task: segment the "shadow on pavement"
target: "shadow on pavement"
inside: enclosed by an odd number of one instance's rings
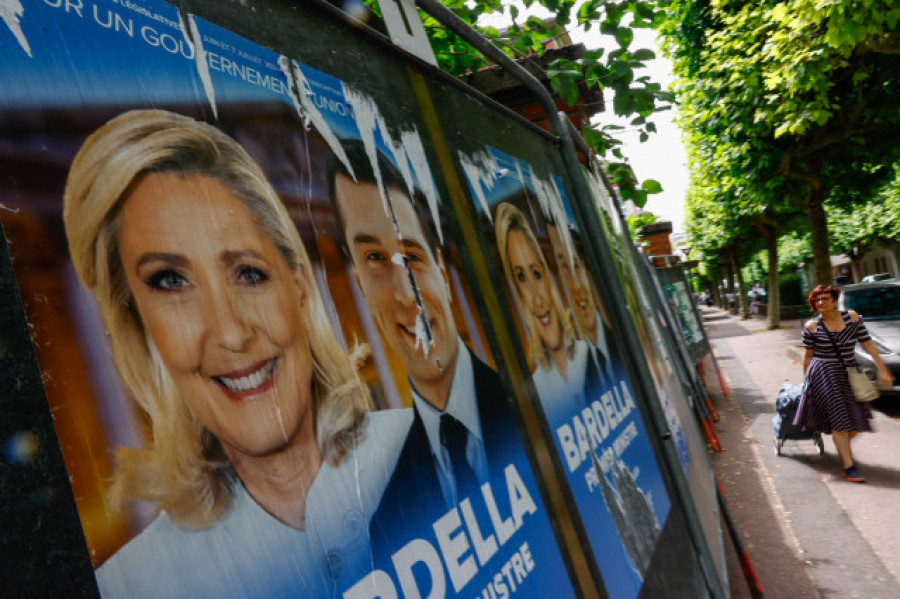
[[[869,487],[877,487],[891,489],[900,489],[900,470],[877,465],[866,465],[863,461],[858,461],[859,467],[868,479],[865,485]],[[786,445],[780,458],[785,459],[791,459],[808,467],[823,475],[835,475],[836,470],[835,463],[830,459],[823,460],[821,455],[791,455],[790,448]],[[831,442],[826,439],[826,443]]]
[[[819,595],[811,585],[801,560],[796,556],[796,548],[788,536],[781,534],[779,523],[783,517],[769,501],[763,499],[768,493],[766,481],[759,474],[753,445],[746,433],[746,422],[756,414],[768,412],[772,409],[757,390],[742,386],[730,386],[728,399],[723,398],[717,386],[707,386],[720,418],[716,427],[726,451],[712,455],[713,465],[722,483],[730,511],[737,522],[743,542],[748,551],[767,597],[790,597],[794,599],[820,599],[826,595]],[[726,534],[725,549],[728,566],[731,599],[748,599],[752,597],[732,544]],[[731,356],[719,355],[719,363],[736,361]]]
[[[733,385],[729,393],[735,396],[741,398],[741,404],[747,416],[770,415],[774,416],[774,404],[775,398],[767,398],[763,396],[755,386],[751,387]],[[720,356],[718,361],[723,362],[735,359],[728,356]]]
[[[900,419],[900,395],[885,395],[871,402],[871,407],[894,419]]]

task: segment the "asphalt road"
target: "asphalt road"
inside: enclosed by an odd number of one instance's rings
[[[783,321],[781,329],[766,331],[763,319],[742,320],[716,308],[704,308],[704,321],[729,394],[723,398],[711,361],[707,358],[707,385],[720,417],[717,428],[726,450],[713,456],[713,464],[723,484],[728,504],[768,598],[835,598],[894,599],[900,597],[900,421],[900,397],[878,399],[875,404],[874,433],[861,435],[853,441],[854,458],[869,482],[860,485],[844,480],[831,437],[825,436],[825,453],[821,456],[811,440],[786,441],[781,456],[775,455],[773,423],[775,397],[784,382],[802,383],[800,336],[800,321]],[[734,599],[751,596],[725,531],[730,585]]]

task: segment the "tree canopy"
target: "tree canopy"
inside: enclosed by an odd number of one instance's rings
[[[757,216],[774,222],[801,209],[807,214],[817,280],[831,282],[828,235],[824,202],[838,186],[844,191],[833,199],[851,198],[884,183],[890,171],[876,166],[896,162],[900,148],[894,141],[900,130],[900,63],[894,55],[900,52],[900,7],[892,0],[763,0],[757,3],[734,0],[671,0],[663,31],[678,81],[676,90],[692,168],[692,191],[688,202],[723,202],[728,217],[753,220]]]
[[[896,245],[900,239],[900,164],[891,169],[893,176],[889,183],[867,200],[848,205],[837,205],[829,209],[829,230],[831,234],[831,250],[833,254],[845,254],[856,262],[878,245]]]

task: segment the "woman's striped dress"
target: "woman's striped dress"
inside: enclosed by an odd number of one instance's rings
[[[817,318],[817,328],[815,333],[810,332],[804,325],[802,333],[802,341],[805,349],[814,349],[814,355],[807,369],[803,393],[794,424],[810,430],[828,433],[834,431],[871,431],[868,420],[873,418],[868,404],[856,401],[849,384],[845,368],[841,363],[830,340],[823,321]],[[855,366],[854,348],[857,341],[864,342],[870,339],[861,316],[854,323],[847,312],[841,312],[845,327],[842,331],[830,333],[847,366]]]

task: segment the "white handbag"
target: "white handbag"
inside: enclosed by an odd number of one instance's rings
[[[858,366],[852,366],[846,368],[847,373],[850,385],[853,392],[856,397],[857,401],[864,402],[872,401],[881,395],[866,373]]]
[[[858,366],[847,366],[835,341],[831,334],[822,321],[822,325],[826,332],[830,340],[841,363],[845,367],[851,389],[858,402],[868,402],[877,398],[881,395],[873,383],[865,372]]]

